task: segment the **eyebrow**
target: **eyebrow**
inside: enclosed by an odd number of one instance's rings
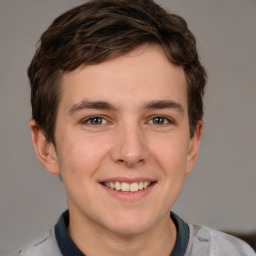
[[[113,105],[107,102],[103,101],[90,101],[84,100],[80,102],[76,104],[75,104],[71,107],[69,111],[69,115],[71,115],[75,112],[80,111],[85,109],[89,109],[110,110],[116,110],[116,107]]]
[[[184,109],[182,105],[179,103],[174,101],[164,100],[160,100],[158,101],[151,101],[147,103],[144,105],[143,106],[144,109],[150,109],[148,110],[155,109],[177,109],[179,112],[184,113]]]
[[[119,109],[115,106],[107,102],[103,101],[92,101],[82,100],[82,101],[72,106],[69,111],[69,115],[71,115],[78,111],[80,111],[85,109],[89,109],[108,110],[115,110]],[[177,109],[179,112],[184,113],[184,109],[182,105],[174,101],[164,100],[154,100],[156,101],[151,101],[146,103],[142,105],[142,109],[150,110],[159,109]]]

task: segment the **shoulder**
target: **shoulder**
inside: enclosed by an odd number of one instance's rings
[[[189,225],[190,229],[190,246],[192,255],[204,255],[227,256],[256,256],[256,254],[253,250],[248,244],[241,240],[235,237],[219,231],[213,230],[205,226]],[[201,254],[203,250],[205,254]]]
[[[60,256],[62,255],[59,250],[55,237],[54,231],[53,228],[50,232],[44,235],[25,246],[20,249],[19,251],[13,254],[7,255],[10,256],[56,256]]]

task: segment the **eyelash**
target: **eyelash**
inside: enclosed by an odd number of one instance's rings
[[[158,116],[154,116],[150,118],[149,123],[152,121],[152,122],[151,124],[159,126],[162,126],[170,124],[174,124],[174,121],[171,119],[164,116],[160,116],[160,115]],[[154,119],[159,119],[163,121],[165,122],[163,123],[158,124],[154,123]]]
[[[92,126],[98,126],[107,124],[108,120],[107,122],[106,118],[101,116],[95,115],[96,116],[91,116],[81,122],[84,126],[86,124]],[[162,126],[170,124],[174,124],[174,121],[171,119],[164,116],[162,116],[158,115],[160,116],[154,116],[149,119],[148,123],[153,125]],[[96,121],[96,119],[101,120],[101,123],[99,124],[94,124],[91,122]],[[155,119],[159,119],[158,121],[162,121],[165,123],[160,123],[158,124],[153,122],[158,120]]]
[[[92,126],[98,126],[103,125],[107,123],[106,117],[105,119],[104,117],[95,115],[96,116],[90,116],[90,117],[86,119],[81,122],[83,125],[86,124]],[[97,119],[101,119],[102,121],[105,120],[106,122],[106,123],[94,124],[88,122],[92,122],[92,121]]]

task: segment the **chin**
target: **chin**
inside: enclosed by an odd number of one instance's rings
[[[134,235],[143,233],[152,227],[154,221],[152,220],[148,217],[143,214],[123,214],[120,216],[112,218],[112,220],[108,221],[108,225],[110,230],[115,233],[117,234],[124,235]]]

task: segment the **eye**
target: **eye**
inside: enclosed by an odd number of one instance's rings
[[[163,125],[173,123],[170,119],[162,116],[155,116],[157,117],[153,117],[149,122],[150,124],[159,125]]]
[[[96,126],[102,125],[107,123],[106,119],[102,117],[98,116],[95,116],[88,118],[81,123],[86,124],[87,124],[91,125]]]

